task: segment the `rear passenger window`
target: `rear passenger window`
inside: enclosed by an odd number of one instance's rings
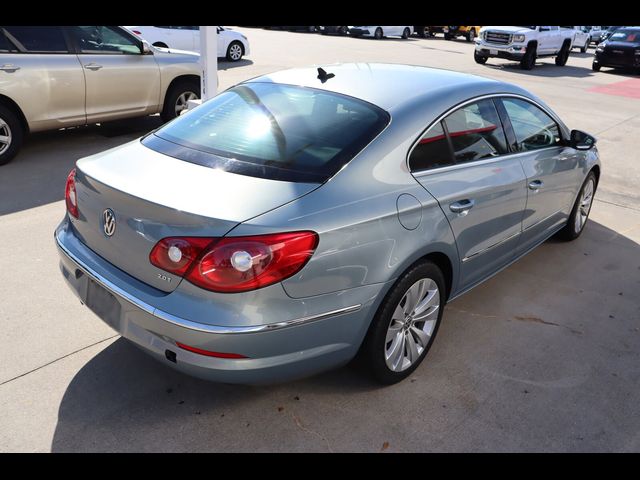
[[[2,29],[0,29],[0,53],[12,53],[17,52],[16,48],[7,40]]]
[[[517,143],[516,150],[522,152],[555,146],[560,143],[561,137],[559,132],[559,128],[555,121],[538,107],[526,101],[513,98],[503,98],[502,102],[507,112],[515,134]]]
[[[417,171],[454,164],[448,142],[441,123],[438,123],[428,130],[423,136],[413,150],[409,159],[409,163],[411,171]]]
[[[455,163],[469,162],[498,156],[507,153],[506,138],[495,106],[492,100],[488,99],[467,105],[449,115],[444,121],[450,137],[453,149]]]
[[[29,53],[68,53],[68,48],[60,27],[54,26],[8,26],[3,29],[8,39],[18,47]]]

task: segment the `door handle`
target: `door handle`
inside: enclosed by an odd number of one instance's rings
[[[0,70],[7,72],[14,72],[20,69],[21,67],[11,64],[5,64],[1,66],[0,65]]]
[[[474,200],[470,199],[465,199],[451,204],[450,203],[449,207],[452,212],[457,213],[465,216],[468,212],[475,204]]]
[[[94,71],[98,70],[102,68],[102,65],[100,65],[93,63],[92,63],[85,65],[85,68]]]
[[[535,181],[531,181],[528,185],[528,187],[530,190],[537,191],[541,188],[543,187],[544,183],[540,180],[533,180]]]

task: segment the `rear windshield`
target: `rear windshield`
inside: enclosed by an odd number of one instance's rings
[[[618,30],[610,36],[610,40],[615,41],[635,43],[640,43],[640,30]]]
[[[251,82],[231,88],[204,104],[196,110],[178,118],[142,141],[146,146],[187,161],[246,175],[296,182],[324,182],[334,174],[368,144],[388,124],[390,117],[385,111],[369,103],[350,97],[312,88],[270,83]],[[175,144],[170,147],[150,138],[154,136]]]

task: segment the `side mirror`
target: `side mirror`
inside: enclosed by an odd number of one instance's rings
[[[572,130],[570,135],[570,139],[569,146],[577,150],[588,150],[592,148],[596,143],[596,138],[582,131],[578,130]]]
[[[148,41],[143,40],[142,42],[141,49],[141,53],[144,55],[151,55],[154,53],[153,52],[150,46],[147,42]]]

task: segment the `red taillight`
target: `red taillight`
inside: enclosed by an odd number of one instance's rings
[[[182,276],[192,283],[208,290],[227,293],[249,291],[279,282],[297,273],[307,262],[313,254],[318,242],[318,235],[314,232],[304,231],[298,232],[242,237],[228,237],[219,239],[195,237],[172,237],[163,239],[155,246],[150,255],[150,262],[157,267]]]
[[[176,342],[176,344],[179,348],[195,353],[205,356],[220,358],[233,359],[244,359],[249,357],[239,354],[231,353],[215,352],[201,349],[180,343],[181,342]]]
[[[65,191],[65,198],[67,210],[69,214],[76,218],[80,217],[79,216],[78,209],[78,203],[76,190],[75,183],[75,178],[76,170],[74,167],[68,175],[66,182]]]
[[[133,33],[137,35],[141,35],[142,34],[141,32],[136,30],[132,30]]]

